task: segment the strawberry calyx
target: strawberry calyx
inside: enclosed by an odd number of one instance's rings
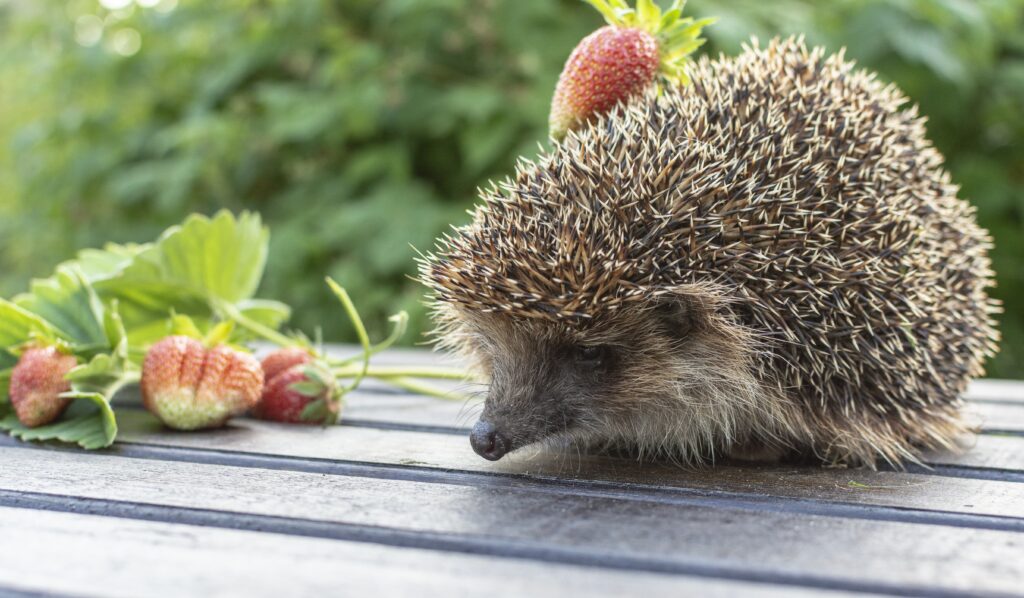
[[[328,425],[336,424],[339,416],[343,390],[338,384],[331,371],[322,364],[317,362],[313,362],[306,365],[303,369],[304,380],[291,384],[289,389],[313,400],[304,407],[300,415],[301,421]]]
[[[674,0],[667,10],[663,11],[653,0],[637,0],[636,7],[632,7],[624,0],[584,0],[602,14],[608,24],[614,27],[638,29],[651,35],[658,41],[659,63],[659,73],[665,83],[688,84],[689,78],[686,72],[686,66],[692,53],[705,43],[706,39],[700,37],[703,28],[717,21],[716,18],[695,19],[691,17],[682,17],[682,12],[687,0]]]

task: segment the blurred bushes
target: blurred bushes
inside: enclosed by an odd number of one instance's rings
[[[346,283],[378,335],[386,313],[407,308],[417,329],[426,328],[421,289],[413,280],[415,248],[427,249],[449,223],[462,223],[479,187],[512,171],[516,155],[534,155],[545,136],[548,104],[558,72],[576,41],[601,24],[596,13],[577,0],[179,0],[104,0],[107,8],[94,0],[10,0],[0,3],[0,169],[0,293],[12,294],[77,248],[114,241],[144,241],[192,211],[211,212],[220,207],[260,210],[272,227],[272,256],[262,293],[295,305],[294,324],[309,331],[321,324],[328,339],[350,335],[321,281],[328,274]],[[994,256],[1007,313],[1001,318],[1006,341],[990,375],[1024,378],[1024,0],[946,0],[836,1],[690,0],[694,13],[722,17],[709,31],[711,52],[735,53],[750,35],[805,33],[810,42],[838,49],[899,84],[930,116],[930,133],[998,244]]]

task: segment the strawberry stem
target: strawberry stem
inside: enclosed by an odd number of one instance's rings
[[[384,381],[389,384],[416,393],[440,399],[454,401],[464,401],[470,398],[453,391],[447,391],[426,383],[403,377],[385,378]]]
[[[216,310],[222,313],[228,319],[232,321],[260,337],[273,343],[283,347],[290,347],[300,345],[297,341],[273,329],[246,316],[232,304],[224,301],[216,301],[215,306]]]
[[[365,378],[369,377],[412,392],[447,400],[466,400],[460,394],[442,389],[412,378],[470,381],[469,373],[458,368],[436,367],[370,367],[370,357],[390,347],[404,335],[408,324],[408,314],[403,311],[389,317],[394,326],[388,337],[379,343],[371,345],[367,332],[357,309],[345,289],[329,277],[325,281],[342,305],[357,334],[362,351],[355,356],[342,359],[324,358],[332,368],[332,375],[339,379],[351,379],[350,383],[340,390],[339,395],[343,396],[356,389]],[[283,347],[298,346],[300,342],[248,317],[233,305],[226,302],[217,302],[216,309],[228,319],[263,339]]]
[[[394,322],[394,326],[390,335],[383,341],[375,345],[370,348],[370,356],[374,355],[392,346],[406,332],[408,321],[408,314],[404,310],[388,318],[390,322]],[[362,359],[361,354],[353,357],[342,359],[327,359],[328,363],[333,366],[344,366],[353,363]]]
[[[369,361],[371,354],[371,348],[368,335],[356,308],[347,292],[331,278],[327,277],[326,282],[342,304],[355,329],[363,349],[362,367],[356,374],[351,384],[342,390],[344,395],[358,387],[362,380],[366,375],[369,368]]]
[[[403,378],[407,377],[465,381],[469,378],[467,372],[457,368],[435,367],[429,367],[378,366],[368,368],[365,376],[380,379]],[[349,378],[358,374],[358,369],[347,367],[342,367],[331,370],[335,376],[341,378]]]

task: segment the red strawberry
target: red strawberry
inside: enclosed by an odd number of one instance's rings
[[[179,430],[190,430],[220,427],[231,417],[245,412],[259,400],[264,378],[260,363],[251,355],[222,345],[207,349],[200,341],[184,336],[171,336],[163,339],[152,346],[146,356],[143,367],[141,385],[144,405],[166,425]]]
[[[71,390],[71,384],[64,378],[78,363],[74,356],[62,354],[53,346],[32,348],[24,352],[11,374],[9,395],[16,414],[21,423],[28,427],[37,427],[51,423],[59,417],[70,403],[70,399],[60,398],[60,394]]]
[[[688,82],[685,72],[687,57],[704,42],[699,36],[702,28],[714,19],[695,20],[679,18],[686,0],[676,0],[665,13],[651,0],[638,0],[636,9],[630,8],[624,0],[586,0],[604,15],[609,24],[583,39],[570,56],[557,84],[549,119],[550,133],[556,140],[593,119],[610,111],[617,105],[642,93],[656,83],[659,74],[667,84],[684,84]]]
[[[294,347],[289,347],[276,350],[265,357],[261,363],[264,373],[265,379],[268,384],[273,378],[296,365],[302,365],[314,361],[314,356],[309,352],[303,349]]]
[[[336,421],[340,408],[340,403],[335,382],[329,371],[309,353],[301,349],[288,348],[276,351],[265,358],[262,363],[266,377],[261,400],[252,413],[257,417],[268,420],[289,423],[321,424]]]

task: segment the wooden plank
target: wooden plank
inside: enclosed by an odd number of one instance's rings
[[[968,417],[974,417],[984,432],[990,434],[1011,434],[1024,435],[1024,404],[991,402],[969,402],[967,409]]]
[[[343,422],[358,425],[378,425],[382,426],[434,428],[438,431],[468,435],[469,431],[481,412],[483,404],[481,399],[472,399],[468,401],[447,401],[408,393],[394,394],[379,394],[374,392],[358,391],[347,396],[342,414]]]
[[[66,451],[2,448],[0,487],[9,492],[0,501],[33,500],[34,492],[50,508],[67,500],[68,508],[103,509],[119,516],[162,517],[181,523],[203,521],[208,525],[260,529],[267,524],[278,533],[308,534],[311,527],[340,539],[364,537],[381,544],[420,541],[450,551],[470,551],[549,562],[597,562],[604,566],[680,572],[713,571],[718,576],[845,590],[897,591],[926,594],[947,591],[980,593],[1016,591],[1024,571],[1024,546],[1017,532],[812,515],[785,511],[753,511],[721,501],[715,506],[632,498],[628,493],[567,492],[538,488],[471,486],[318,474],[124,458]],[[161,509],[140,509],[137,505],[158,505]],[[210,511],[223,514],[211,519]]]
[[[940,466],[956,466],[964,468],[976,468],[1024,473],[1024,437],[1016,435],[1007,435],[987,434],[977,436],[973,445],[970,449],[962,453],[931,453],[926,460],[930,464]]]
[[[161,446],[300,458],[333,460],[446,472],[453,471],[487,475],[502,475],[564,483],[596,482],[635,490],[643,488],[688,492],[704,495],[740,494],[750,497],[778,497],[866,506],[892,507],[983,516],[1024,517],[1024,501],[1019,500],[1021,485],[1009,482],[917,475],[907,473],[825,469],[814,467],[747,467],[725,466],[690,471],[666,464],[645,464],[629,460],[550,453],[516,453],[499,462],[488,462],[472,453],[465,438],[451,435],[344,427],[310,429],[241,419],[224,430],[200,434],[183,434],[167,431],[145,413],[133,413],[121,423],[123,440]]]
[[[1024,381],[1014,380],[981,379],[972,381],[969,386],[965,396],[968,400],[992,402],[1024,404]]]
[[[285,596],[480,596],[483,587],[487,596],[558,596],[573,595],[620,596],[638,592],[649,595],[754,596],[769,598],[819,595],[818,591],[696,577],[625,571],[608,571],[597,568],[485,557],[412,548],[400,548],[363,543],[156,522],[0,507],[0,589],[108,597],[219,596],[276,597]],[[825,592],[829,596],[851,596],[842,592]]]

